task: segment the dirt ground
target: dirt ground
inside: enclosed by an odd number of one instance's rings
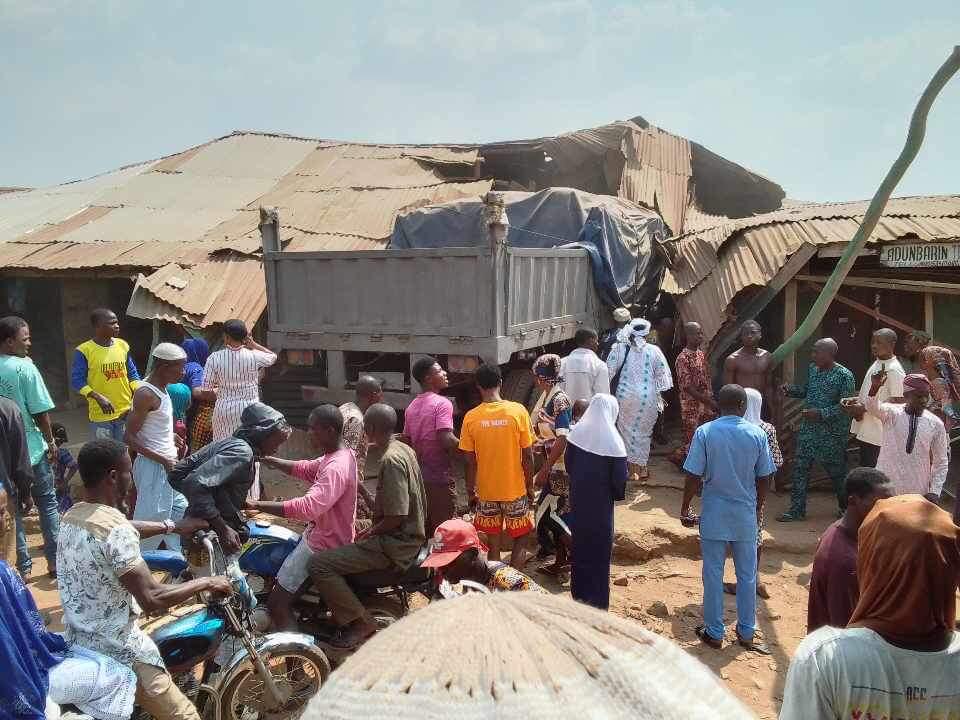
[[[728,630],[724,649],[717,651],[700,645],[693,630],[702,620],[701,569],[697,531],[683,527],[678,521],[682,476],[667,460],[653,458],[649,483],[628,488],[628,500],[618,505],[615,512],[616,542],[612,572],[612,611],[677,642],[711,668],[761,718],[776,718],[779,709],[789,659],[805,633],[807,590],[813,554],[820,534],[835,518],[835,501],[825,493],[812,495],[806,523],[778,524],[772,519],[786,508],[788,497],[772,495],[768,498],[767,529],[761,563],[761,578],[772,594],[771,600],[758,599],[758,623],[764,640],[772,647],[773,656],[764,657],[744,651],[734,643],[735,601],[727,596],[725,603]],[[40,551],[39,522],[35,515],[26,520],[34,566],[30,589],[53,630],[62,628],[56,582],[46,577],[46,564]],[[271,476],[266,479],[266,497],[288,497],[298,492],[296,482]],[[531,575],[555,593],[568,591],[530,565]],[[732,562],[728,560],[725,579],[733,580]]]

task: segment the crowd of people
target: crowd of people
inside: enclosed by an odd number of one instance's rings
[[[137,702],[156,718],[194,718],[196,713],[169,678],[154,642],[135,625],[139,612],[167,609],[201,590],[229,592],[226,580],[206,578],[169,586],[156,583],[140,553],[160,546],[191,553],[189,538],[197,528],[212,527],[229,557],[238,553],[248,536],[247,513],[264,512],[305,523],[299,543],[281,567],[266,605],[268,623],[280,631],[296,627],[290,604],[309,582],[341,628],[327,645],[352,652],[378,630],[346,579],[359,572],[408,570],[430,539],[425,566],[452,583],[471,582],[493,590],[545,591],[524,570],[538,556],[545,574],[569,575],[572,598],[603,611],[609,607],[615,502],[624,499],[628,481],[646,481],[653,438],[676,373],[683,438],[670,457],[687,475],[680,508],[681,523],[699,529],[703,563],[703,623],[695,633],[709,648],[724,646],[723,593],[736,595],[736,642],[750,652],[770,653],[757,632],[756,598],[770,595],[759,579],[766,494],[785,459],[771,415],[774,391],[770,353],[760,347],[763,329],[752,320],[741,327],[742,346],[724,362],[722,387],[716,395],[698,324],[683,325],[683,348],[672,364],[664,350],[673,336],[621,307],[612,335],[580,328],[571,354],[539,356],[531,370],[540,394],[532,410],[503,397],[500,367],[481,364],[472,377],[481,398],[456,430],[447,374],[435,357],[418,358],[410,372],[420,391],[400,419],[374,376],[358,377],[353,402],[315,407],[306,424],[317,458],[293,462],[276,456],[291,431],[281,413],[258,401],[261,374],[278,356],[255,342],[239,319],[224,323],[223,347],[213,353],[203,338],[154,346],[148,371],[141,377],[112,310],[91,313],[92,338],[75,349],[71,386],[87,401],[91,439],[74,459],[65,447],[66,431],[49,420],[54,405],[30,354],[30,327],[19,317],[0,318],[0,425],[3,431],[2,559],[25,579],[32,571],[21,518],[36,503],[51,577],[58,579],[68,641],[129,668]],[[879,647],[934,653],[946,663],[960,664],[960,646],[953,633],[958,562],[957,527],[937,504],[948,475],[950,451],[947,431],[958,420],[960,371],[952,354],[917,332],[906,342],[919,370],[908,375],[894,354],[898,336],[882,328],[870,344],[876,358],[857,394],[853,374],[837,362],[837,344],[827,337],[815,342],[805,384],[780,386],[782,395],[803,401],[794,451],[790,507],[777,521],[804,521],[811,468],[818,462],[832,479],[840,519],[825,532],[815,557],[810,590],[809,631],[789,674],[784,717],[804,717],[804,692],[843,717],[874,702],[873,690],[907,676],[929,704],[935,683],[919,674],[920,661],[894,676]],[[273,468],[305,483],[303,495],[279,502],[261,499],[260,466]],[[866,667],[874,685],[862,689],[848,666],[841,682],[815,668],[847,661]],[[847,473],[847,449],[852,432],[859,446],[861,467]],[[727,552],[732,553],[737,583],[722,582]],[[464,465],[466,504],[461,502],[456,484],[458,462]],[[906,605],[890,601],[883,582],[893,583]]]

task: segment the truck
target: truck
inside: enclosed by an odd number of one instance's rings
[[[319,403],[340,404],[354,399],[353,387],[360,375],[373,375],[382,381],[386,402],[401,410],[421,391],[410,371],[417,358],[434,355],[451,376],[449,394],[459,415],[478,402],[471,375],[481,363],[498,364],[504,375],[503,397],[529,405],[535,384],[529,367],[537,356],[548,351],[565,355],[577,330],[585,326],[600,330],[612,324],[610,303],[603,302],[597,290],[597,254],[588,246],[518,247],[508,242],[509,226],[501,194],[492,193],[482,201],[486,241],[470,245],[462,238],[463,246],[424,247],[367,251],[285,251],[278,241],[279,218],[275,210],[262,210],[261,229],[267,302],[267,342],[283,359],[266,379],[264,398],[286,413],[294,424],[302,424],[308,410]],[[663,262],[646,263],[647,270],[662,273]]]

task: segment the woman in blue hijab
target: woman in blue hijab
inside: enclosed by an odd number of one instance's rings
[[[204,366],[209,355],[209,346],[206,340],[195,338],[183,340],[182,347],[187,355],[187,362],[185,366],[184,383],[191,391],[192,400],[191,407],[191,416],[188,423],[190,452],[196,452],[212,441],[212,418],[217,390],[203,387]]]

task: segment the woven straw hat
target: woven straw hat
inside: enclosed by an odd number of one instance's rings
[[[388,718],[392,720],[474,720],[500,718],[642,719],[751,718],[751,713],[727,691],[706,667],[675,645],[633,623],[560,597],[532,592],[477,594],[436,602],[377,634],[339,668],[305,710],[304,720],[342,720],[358,718]]]

